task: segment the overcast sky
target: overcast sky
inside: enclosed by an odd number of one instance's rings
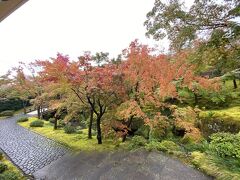
[[[47,59],[50,57],[55,57],[58,52],[69,55],[71,59],[75,59],[85,51],[100,52],[110,52],[110,57],[116,57],[123,49],[127,48],[131,41],[138,39],[143,43],[148,44],[152,46],[156,44],[162,50],[167,50],[169,44],[167,40],[156,42],[145,37],[146,28],[142,25],[146,19],[146,14],[152,9],[155,0],[30,0],[0,23],[0,75],[4,74],[12,67],[17,65],[19,61],[30,62],[39,59]],[[185,0],[186,7],[190,7],[194,0]],[[240,22],[240,18],[237,20]]]
[[[155,0],[30,0],[16,11],[0,23],[0,74],[6,73],[9,68],[17,65],[18,61],[29,62],[38,59],[44,59],[55,56],[57,52],[69,55],[73,59],[77,57],[84,51],[89,50],[93,52],[100,52],[98,51],[110,52],[110,56],[117,56],[125,48],[127,48],[131,41],[137,38],[143,43],[154,44],[153,40],[148,40],[145,36],[146,28],[142,25],[146,19],[146,13],[152,9]],[[166,47],[166,42],[164,42],[162,47]]]

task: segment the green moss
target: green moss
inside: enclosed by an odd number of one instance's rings
[[[212,134],[212,133],[221,132],[225,132],[238,133],[240,130],[240,106],[236,106],[236,107],[227,108],[219,110],[205,111],[200,113],[200,120],[198,123],[199,126],[203,133],[206,137]]]
[[[9,160],[4,157],[3,158],[2,160],[1,158],[1,162],[5,164],[6,166],[7,164],[7,170],[3,172],[5,173],[2,174],[5,178],[5,175],[3,174],[7,174],[6,177],[8,177],[8,175],[13,174],[16,176],[14,177],[18,177],[14,179],[17,180],[26,180],[26,179],[20,170],[12,164]],[[0,178],[1,180],[1,176]]]
[[[0,163],[0,174],[7,170],[8,166],[7,168],[7,165],[1,162]]]
[[[213,133],[220,132],[225,132],[238,133],[240,130],[240,86],[239,84],[237,89],[233,89],[233,84],[231,80],[227,81],[223,84],[223,88],[222,90],[228,95],[226,101],[226,106],[228,107],[224,107],[218,108],[220,107],[215,107],[215,109],[211,108],[211,110],[206,110],[200,113],[199,118],[200,116],[200,120],[199,125],[201,129],[205,136],[209,136]]]
[[[233,106],[235,107],[231,107],[218,110],[204,111],[200,113],[200,117],[204,118],[207,117],[211,116],[217,118],[215,117],[220,117],[224,119],[230,119],[234,121],[238,121],[240,124],[240,106]]]
[[[77,133],[73,134],[66,134],[62,128],[57,130],[53,130],[53,125],[49,122],[45,122],[44,127],[36,127],[32,128],[28,125],[32,122],[37,119],[35,118],[29,118],[29,121],[20,123],[18,124],[20,125],[31,130],[35,132],[43,135],[49,138],[61,143],[74,150],[91,151],[110,151],[115,150],[117,142],[112,141],[114,140],[108,139],[104,139],[102,145],[98,145],[97,143],[96,136],[93,136],[93,139],[88,139],[87,134],[88,130],[87,129],[83,129],[81,134]]]

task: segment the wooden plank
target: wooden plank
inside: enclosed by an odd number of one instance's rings
[[[0,23],[3,20],[18,8],[26,2],[29,0],[0,0]]]

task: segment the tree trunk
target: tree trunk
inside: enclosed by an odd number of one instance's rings
[[[40,119],[43,119],[43,114],[41,110],[40,113]]]
[[[43,108],[44,107],[40,106],[40,119],[43,119]]]
[[[27,112],[26,107],[23,107],[23,113],[26,114],[27,114]]]
[[[194,105],[196,105],[198,104],[198,97],[196,93],[194,93],[194,102],[195,100]]]
[[[101,129],[101,125],[100,127],[101,123],[101,116],[103,115],[99,115],[98,117],[97,115],[97,136],[98,144],[102,144],[102,140]]]
[[[39,105],[37,108],[37,114],[39,120],[41,118],[40,107]]]
[[[237,89],[237,84],[236,79],[233,79],[234,90],[235,89]]]
[[[26,105],[27,104],[23,101],[25,100],[22,101],[23,109],[23,113],[26,114],[27,114]]]
[[[54,130],[57,130],[57,117],[54,117],[55,121],[54,119]]]
[[[122,137],[122,142],[125,142],[126,140],[127,134],[124,134]]]
[[[131,116],[128,122],[127,127],[129,129],[131,125],[133,120],[133,116]],[[122,142],[125,142],[126,138],[128,134],[128,132],[122,136]],[[127,131],[128,131],[128,130],[127,129]]]
[[[88,139],[92,139],[92,130],[93,116],[93,111],[94,110],[90,109],[90,118],[89,122],[88,135]]]
[[[135,86],[135,98],[134,98],[136,102],[140,105],[139,97],[138,93],[139,89],[138,91],[139,87],[139,83],[138,80]]]

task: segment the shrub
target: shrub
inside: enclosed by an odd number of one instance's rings
[[[192,134],[185,134],[184,137],[179,141],[183,144],[190,144],[194,143],[194,138],[190,135]]]
[[[144,125],[139,128],[138,129],[135,133],[135,135],[143,136],[144,138],[149,139],[149,134],[150,130],[149,126]]]
[[[46,110],[48,111],[44,111],[42,114],[42,118],[46,120],[50,120],[48,119],[53,118],[56,112],[55,110]]]
[[[161,142],[156,141],[153,141],[149,142],[147,145],[146,143],[145,149],[149,151],[155,150],[159,150],[160,148],[159,149],[160,143]]]
[[[1,111],[0,116],[8,116],[9,117],[14,115],[14,111],[10,110],[7,110],[2,112]]]
[[[76,128],[74,126],[66,125],[64,128],[64,132],[68,134],[71,134],[76,132]]]
[[[14,98],[0,98],[0,112],[7,110],[12,110],[16,111],[17,110],[22,109],[22,100],[17,98],[16,99]],[[29,105],[29,103],[26,104]]]
[[[139,147],[144,146],[146,145],[147,141],[144,137],[140,136],[134,136],[131,140],[131,142],[129,144],[129,149],[134,149]]]
[[[198,151],[201,152],[205,152],[209,150],[209,144],[206,140],[202,140],[204,141],[201,141],[201,143],[192,143],[186,144],[184,145],[184,149],[188,152]]]
[[[152,141],[146,145],[145,149],[149,151],[156,150],[162,151],[164,152],[171,153],[175,151],[179,151],[180,149],[180,148],[177,144],[172,141],[165,140],[161,142],[156,141]]]
[[[2,174],[0,174],[0,180],[18,180],[21,178],[16,174],[18,173],[12,172],[5,172]]]
[[[188,107],[180,108],[176,108],[174,112],[174,116],[178,118],[179,119],[184,120],[182,121],[194,123],[196,120],[198,116],[199,110],[200,109],[195,108],[195,109],[189,106]]]
[[[27,122],[28,121],[28,117],[23,117],[21,118],[20,118],[16,121],[19,122]]]
[[[60,127],[60,128],[65,126],[66,124],[64,120],[60,119],[59,121],[58,119],[58,127]]]
[[[44,123],[44,121],[42,120],[36,120],[30,123],[30,127],[43,127]]]
[[[53,124],[55,123],[55,118],[49,118],[49,122]]]
[[[158,115],[154,117],[152,128],[150,130],[149,135],[149,139],[152,140],[159,140],[159,141],[166,137],[166,136],[168,132],[170,127],[170,123],[168,122],[167,118],[163,116],[158,116]],[[158,123],[154,123],[154,121],[156,122]]]
[[[0,163],[0,173],[2,173],[7,170],[8,166],[7,168],[7,165],[1,162]]]
[[[232,157],[240,159],[240,133],[235,135],[234,134],[226,133],[217,133],[210,136],[211,141],[209,147],[212,152],[216,152],[220,157]]]
[[[178,151],[180,149],[178,145],[172,141],[165,140],[161,142],[159,146],[159,150],[162,151],[170,153],[170,152],[174,151]]]
[[[186,143],[200,142],[202,140],[202,136],[200,130],[194,126],[195,125],[191,122],[188,122],[181,120],[178,119],[175,121],[174,132],[177,136],[181,136],[183,137],[181,141],[183,143],[188,144]]]

